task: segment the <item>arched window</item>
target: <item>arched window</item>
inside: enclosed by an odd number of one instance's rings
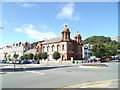
[[[45,47],[43,45],[42,50],[43,53],[45,51]]]
[[[49,50],[50,48],[48,45],[47,48],[47,52],[51,51]]]
[[[63,52],[65,50],[64,45],[63,43],[62,48]]]
[[[57,51],[60,51],[60,45],[57,45]]]
[[[36,49],[37,52],[39,52],[39,45]]]
[[[55,46],[53,44],[52,46],[52,52],[56,51],[55,50]]]

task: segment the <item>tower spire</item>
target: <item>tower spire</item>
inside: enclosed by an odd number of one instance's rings
[[[67,27],[66,23],[64,26],[65,27]]]

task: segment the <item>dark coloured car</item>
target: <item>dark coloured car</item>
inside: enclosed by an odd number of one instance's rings
[[[35,64],[39,64],[39,61],[37,60],[32,60],[32,63]]]
[[[31,62],[26,60],[22,63],[25,64],[30,64]]]
[[[102,60],[98,60],[101,62],[107,62],[106,59],[100,59]]]
[[[24,64],[24,60],[19,60],[20,65],[21,64]]]
[[[6,63],[7,60],[2,60],[2,63]]]
[[[120,62],[120,59],[115,59],[117,60],[111,60],[115,62]]]

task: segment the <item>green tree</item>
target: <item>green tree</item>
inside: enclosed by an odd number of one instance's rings
[[[37,56],[39,55],[35,54],[33,58],[35,59],[33,60],[37,60],[38,57]]]
[[[37,56],[38,59],[42,59],[41,54],[42,53],[38,53]]]
[[[117,55],[117,45],[111,45],[110,52],[112,57],[113,56]]]
[[[95,44],[93,45],[91,51],[92,49],[92,55],[97,57],[98,58],[107,58],[105,57],[106,55],[105,56],[106,52],[104,44]]]
[[[23,56],[21,56],[20,59],[23,60],[26,58]]]
[[[87,44],[87,43],[91,44],[100,43],[107,43],[111,42],[111,38],[110,37],[98,36],[92,36],[88,38],[86,38],[83,42],[83,44]]]
[[[111,41],[110,44],[113,45],[117,45],[117,41],[113,40],[115,41]]]
[[[118,42],[117,45],[117,50],[120,50],[120,42]],[[120,52],[117,53],[120,55]]]
[[[56,59],[56,60],[60,58],[60,53],[58,52],[54,52],[53,54],[53,58]]]
[[[11,60],[10,56],[11,57],[10,53],[7,57],[8,57],[8,60]]]
[[[28,59],[31,59],[32,60],[34,55],[31,53],[29,54],[28,55]]]
[[[19,56],[19,53],[18,55],[17,53],[15,58],[16,60]]]
[[[120,51],[120,42],[114,41],[115,40],[112,41],[110,37],[98,36],[93,36],[91,37],[90,37],[84,40],[83,43],[83,44],[87,44],[88,43],[94,46],[92,50],[92,55],[96,55],[100,57],[102,56],[103,57],[107,57],[114,56],[118,54],[117,51],[118,48]],[[101,53],[102,52],[104,53]]]
[[[46,60],[48,56],[47,52],[43,52],[42,54],[41,52],[41,58],[45,60],[45,58]]]
[[[23,58],[27,60],[28,58],[28,54],[24,54],[23,56],[25,57]]]

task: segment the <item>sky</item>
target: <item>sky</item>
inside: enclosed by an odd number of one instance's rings
[[[64,27],[65,23],[69,29],[71,33],[71,38],[74,39],[74,36],[78,30],[81,35],[83,40],[91,36],[96,35],[114,38],[118,35],[118,3],[116,2],[6,2],[2,3],[2,19],[0,23],[0,27],[3,27],[0,32],[1,32],[1,36],[2,40],[1,41],[0,46],[7,45],[17,42],[22,42],[27,41],[31,43],[42,40],[45,38],[49,39],[52,38],[57,37],[61,37],[61,32]]]

